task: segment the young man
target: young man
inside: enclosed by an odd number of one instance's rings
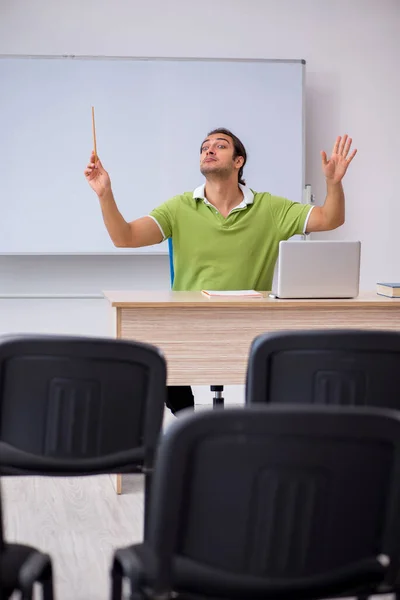
[[[95,157],[93,152],[85,172],[86,179],[99,198],[105,226],[116,247],[138,247],[157,244],[172,236],[174,252],[174,290],[183,291],[207,289],[224,290],[243,289],[270,290],[280,241],[299,234],[336,229],[345,222],[345,200],[341,181],[357,151],[350,152],[352,140],[347,136],[337,138],[330,158],[321,151],[323,173],[326,179],[327,191],[325,202],[321,207],[306,205],[266,193],[254,192],[244,184],[243,171],[247,158],[244,146],[232,132],[222,128],[211,131],[201,145],[200,156],[200,170],[207,182],[194,190],[174,197],[155,209],[149,215],[128,223],[118,210],[112,191],[110,177],[98,159],[94,164]],[[173,413],[193,405],[193,395],[190,386],[169,386],[167,405]]]

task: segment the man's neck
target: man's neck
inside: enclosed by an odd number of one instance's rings
[[[205,196],[210,203],[217,208],[220,213],[224,216],[228,215],[230,211],[241,203],[243,199],[243,193],[239,187],[237,179],[211,181],[207,179],[205,187]]]

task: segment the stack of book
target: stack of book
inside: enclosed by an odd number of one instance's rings
[[[400,298],[400,283],[377,283],[377,294],[393,298]]]

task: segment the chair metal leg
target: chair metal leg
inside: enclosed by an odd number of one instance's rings
[[[129,600],[142,600],[152,597],[141,591],[138,576],[141,577],[137,570],[141,568],[137,558],[129,548],[121,548],[115,551],[113,560],[111,573],[112,581],[112,595],[111,600],[122,600],[122,596],[124,591],[124,579],[129,580]]]
[[[111,571],[111,600],[122,600],[123,596],[123,584],[124,580],[122,568],[121,564],[117,557],[114,556]]]
[[[224,399],[222,395],[223,393],[223,386],[221,385],[211,385],[210,388],[213,393],[214,391],[213,402],[213,407],[222,406],[224,405]]]
[[[21,600],[33,600],[33,595],[34,585],[36,582],[42,585],[42,596],[43,600],[54,600],[52,566],[51,557],[48,555],[35,550],[28,558],[22,567],[19,574],[21,596]]]
[[[123,582],[122,573],[117,571],[117,569],[113,569],[111,577],[112,577],[111,600],[122,600],[122,594]]]
[[[52,573],[50,572],[48,577],[42,581],[42,584],[43,600],[54,600],[54,591]]]
[[[147,470],[144,474],[144,532],[144,539],[146,539],[148,521],[150,506],[151,485],[152,481],[152,470]]]

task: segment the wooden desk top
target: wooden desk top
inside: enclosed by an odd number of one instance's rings
[[[267,292],[263,292],[263,297],[216,297],[208,298],[200,292],[179,292],[152,290],[145,291],[105,291],[104,296],[115,308],[154,308],[205,307],[212,305],[222,307],[255,307],[272,309],[312,307],[335,308],[343,307],[354,308],[369,308],[376,307],[400,310],[400,298],[390,298],[376,294],[376,292],[361,292],[357,298],[351,299],[280,299],[270,298]]]

